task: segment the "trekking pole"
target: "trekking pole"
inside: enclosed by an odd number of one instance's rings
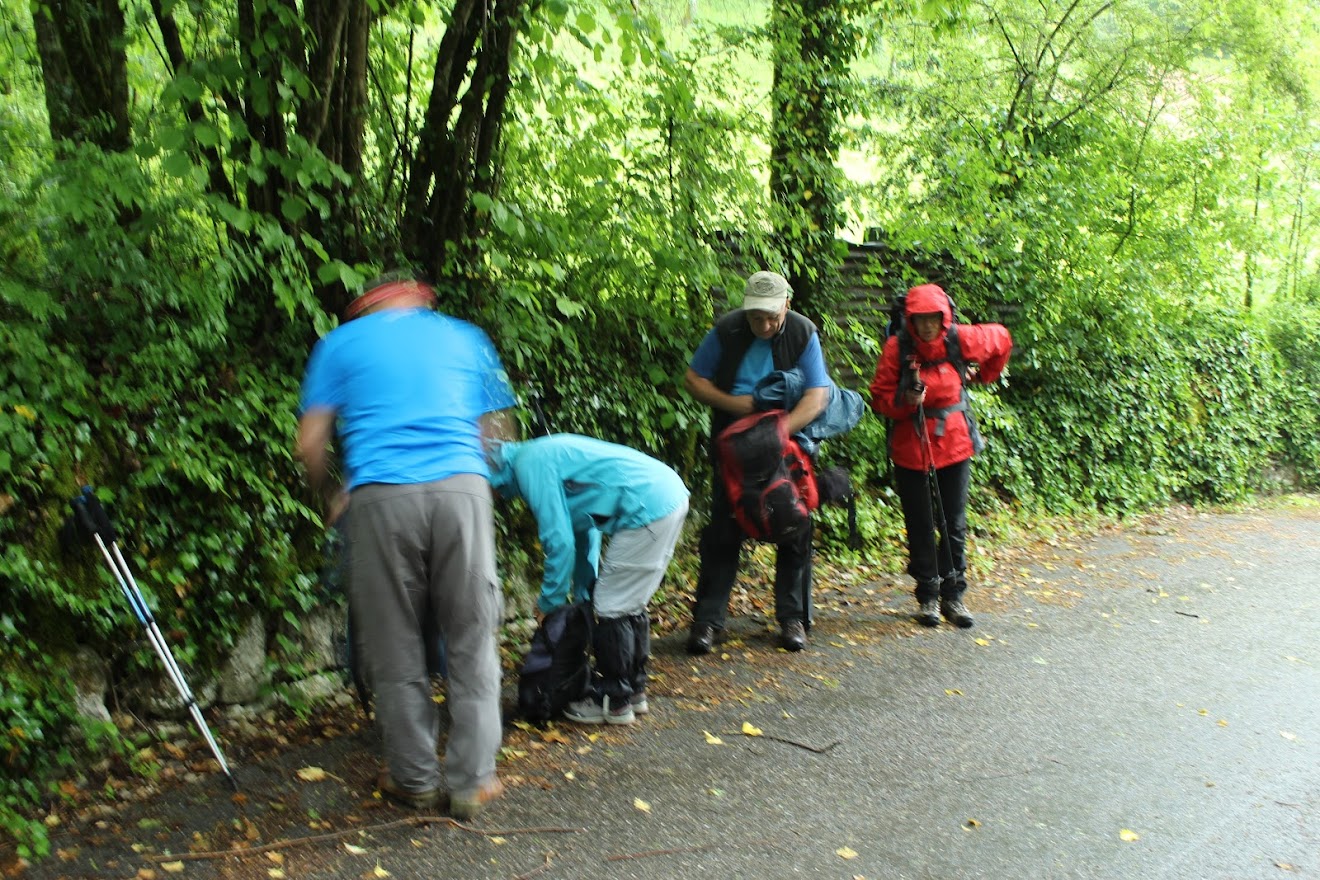
[[[947,521],[933,458],[933,452],[926,429],[926,421],[923,403],[918,405],[916,421],[927,472],[928,491],[933,504],[930,515],[931,529],[932,536],[936,543],[937,566],[941,554],[947,563],[947,573],[940,572],[941,579],[954,575],[954,565]],[[936,519],[938,515],[940,532],[936,533]],[[939,551],[943,545],[943,554]]]
[[[159,628],[117,544],[114,528],[99,500],[88,485],[72,502],[75,517],[84,530],[92,537],[110,568],[115,579],[175,686],[232,788],[237,792],[238,786],[225,759],[202,714],[198,703]]]

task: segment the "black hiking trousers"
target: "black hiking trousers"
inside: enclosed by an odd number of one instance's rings
[[[710,522],[703,530],[699,545],[700,563],[693,614],[693,625],[708,624],[722,631],[726,620],[730,597],[737,575],[742,545],[748,537],[733,515],[732,504],[720,475],[715,472],[712,485]],[[805,626],[810,627],[809,599],[812,579],[812,546],[813,528],[810,523],[797,540],[777,544],[775,583],[776,618],[781,625],[790,620],[801,620]]]
[[[966,589],[965,571],[966,567],[965,550],[967,526],[966,512],[972,463],[970,459],[936,470],[935,475],[947,527],[947,534],[936,507],[926,471],[894,466],[896,486],[903,508],[909,555],[908,572],[916,581],[916,598],[920,602],[936,599],[957,600]]]

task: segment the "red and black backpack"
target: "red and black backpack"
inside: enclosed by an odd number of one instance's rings
[[[793,540],[811,528],[810,513],[819,507],[820,499],[811,459],[788,433],[788,413],[783,410],[768,410],[739,418],[719,433],[715,444],[718,464],[737,521],[750,538],[776,543]]]

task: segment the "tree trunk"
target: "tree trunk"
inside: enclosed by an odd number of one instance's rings
[[[451,14],[450,22],[438,50],[431,94],[406,187],[401,235],[405,253],[418,264],[426,266],[445,293],[469,300],[475,289],[477,240],[489,227],[489,217],[472,206],[472,196],[479,192],[495,198],[499,184],[499,146],[510,79],[511,55],[527,9],[524,0],[458,0]]]
[[[839,288],[839,258],[834,237],[840,225],[840,173],[837,167],[839,111],[846,98],[844,85],[856,45],[855,36],[837,0],[773,0],[771,33],[774,68],[772,91],[773,108],[770,183],[771,195],[778,209],[775,215],[775,237],[785,261],[785,273],[794,292],[795,309],[815,319],[826,310]]]
[[[95,144],[108,152],[124,152],[131,146],[124,15],[117,0],[34,0],[32,10],[52,139]]]

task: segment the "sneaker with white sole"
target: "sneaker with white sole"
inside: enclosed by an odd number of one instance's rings
[[[630,702],[626,701],[620,706],[611,708],[609,696],[603,696],[600,703],[590,697],[569,704],[563,712],[565,719],[582,724],[597,724],[628,725],[635,722],[635,712]]]
[[[629,699],[616,708],[610,705],[610,698],[606,695],[603,699],[603,715],[606,723],[614,725],[629,725],[635,722],[635,711]]]
[[[590,697],[580,700],[572,702],[563,710],[563,715],[566,720],[582,724],[604,724],[604,714],[603,705]]]
[[[649,705],[646,693],[643,691],[639,692],[635,692],[630,696],[629,701],[631,707],[634,715],[645,715],[649,713]]]

